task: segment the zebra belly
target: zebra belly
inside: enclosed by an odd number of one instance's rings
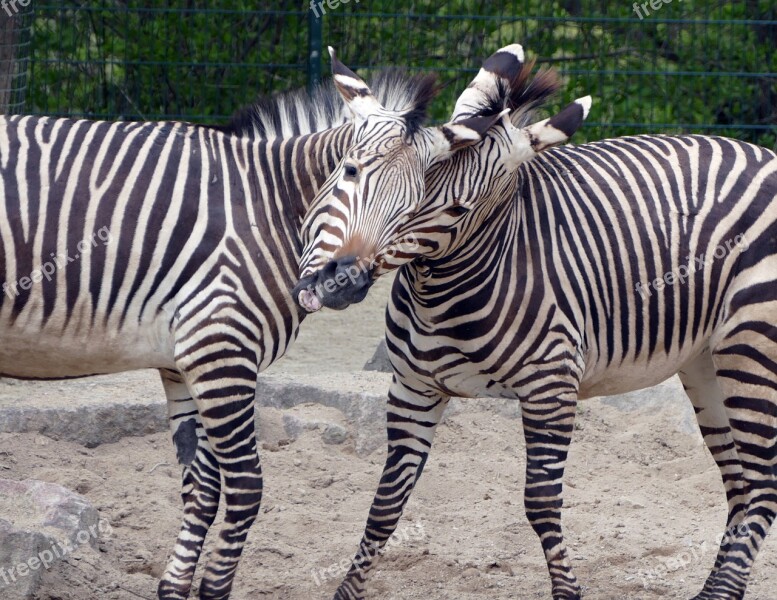
[[[36,379],[56,379],[126,371],[147,368],[175,368],[172,343],[156,324],[141,326],[124,327],[120,329],[98,326],[80,330],[75,326],[64,328],[52,326],[24,325],[18,323],[0,327],[0,376]]]
[[[699,355],[706,346],[706,339],[700,343],[667,355],[654,355],[651,359],[635,360],[618,364],[612,364],[586,373],[580,385],[579,398],[583,399],[592,397],[613,395],[631,392],[656,385],[675,375],[682,367],[692,359]]]
[[[707,347],[707,338],[701,338],[694,344],[690,344],[669,354],[655,354],[650,359],[640,356],[618,363],[590,365],[585,369],[579,388],[578,398],[582,399],[626,393],[657,385],[676,374],[684,365],[697,356]],[[519,387],[519,382],[532,379],[538,368],[536,364],[518,370],[508,379],[501,379],[492,372],[481,371],[477,363],[469,361],[450,371],[435,374],[415,372],[415,378],[431,389],[443,389],[447,394],[464,398],[490,398],[521,399],[530,394],[530,390]],[[459,358],[470,358],[465,354],[447,356],[453,363],[460,363]],[[552,369],[555,363],[549,363]],[[486,370],[489,365],[482,365]]]

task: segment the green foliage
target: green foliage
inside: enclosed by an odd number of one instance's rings
[[[654,1],[640,8],[641,19],[628,0],[616,3],[592,0],[453,0],[436,3],[413,0],[352,0],[333,9],[324,0],[323,43],[335,46],[345,63],[367,75],[371,69],[391,64],[438,72],[446,86],[433,108],[432,118],[444,121],[458,95],[485,57],[501,46],[518,41],[540,65],[559,69],[565,85],[558,106],[586,94],[594,95],[594,108],[587,125],[575,141],[650,131],[715,133],[740,138],[774,148],[777,144],[777,10],[774,0]],[[36,8],[32,78],[27,108],[39,113],[134,119],[174,118],[208,122],[221,121],[256,95],[303,85],[307,79],[309,1],[276,0],[257,10],[257,4],[246,0],[222,0],[215,9],[203,0],[152,0],[141,3],[130,0],[78,1]],[[322,53],[322,72],[328,72],[328,57]]]
[[[305,13],[288,10],[297,3],[276,1],[277,9],[258,11],[249,8],[253,3],[246,0],[219,1],[219,9],[211,9],[211,3],[200,0],[186,3],[186,8],[169,8],[169,1],[143,2],[143,9],[117,2],[71,2],[56,6],[37,6],[34,32],[32,85],[28,102],[36,113],[80,115],[113,119],[192,119],[208,121],[222,120],[258,94],[306,84],[305,73],[299,68],[306,49]]]

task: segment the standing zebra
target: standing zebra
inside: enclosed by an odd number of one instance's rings
[[[477,140],[494,118],[471,119],[468,126],[421,128],[420,123],[435,91],[435,78],[387,73],[377,83],[388,107],[382,106],[364,82],[333,57],[334,85],[355,118],[348,126],[334,87],[309,96],[297,91],[243,111],[228,128],[212,128],[179,123],[109,123],[22,116],[0,118],[0,376],[53,380],[144,368],[159,368],[167,397],[173,438],[183,471],[184,517],[181,532],[158,590],[160,599],[186,599],[206,534],[215,517],[222,492],[227,503],[224,522],[200,587],[200,598],[228,598],[248,531],[258,514],[262,492],[262,477],[255,436],[254,403],[256,375],[282,356],[295,337],[303,314],[288,293],[297,278],[301,221],[314,195],[353,177],[349,166],[394,183],[394,187],[349,186],[348,193],[359,201],[375,195],[374,202],[391,206],[397,193],[406,194],[412,208],[403,215],[409,223],[422,191],[426,166]]]
[[[506,105],[521,113],[493,128],[481,145],[467,150],[427,174],[427,203],[451,207],[437,228],[428,226],[423,257],[399,269],[387,312],[387,345],[394,372],[388,403],[388,457],[354,564],[335,594],[337,599],[363,598],[366,576],[392,532],[427,460],[435,430],[450,396],[512,398],[521,402],[527,457],[524,509],[546,555],[554,600],[581,598],[580,587],[572,571],[561,529],[562,480],[578,399],[626,392],[650,386],[678,373],[693,404],[704,440],[720,469],[728,500],[728,524],[712,570],[696,600],[743,599],[750,571],[777,512],[777,156],[766,149],[729,139],[691,135],[629,137],[555,149],[533,158],[539,139],[516,126],[527,117],[520,100],[537,82],[524,86],[530,66],[522,65],[522,52],[517,48],[486,64],[455,109],[453,119],[493,113]],[[568,108],[564,121],[551,119],[561,131],[570,135],[578,122]],[[542,85],[545,97],[556,87]]]

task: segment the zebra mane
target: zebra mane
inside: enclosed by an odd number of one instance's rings
[[[253,139],[279,139],[312,133],[343,125],[350,120],[350,114],[342,98],[336,89],[331,79],[327,79],[310,92],[305,87],[259,98],[256,102],[237,111],[228,125],[217,128],[228,134]],[[438,91],[436,75],[421,74],[411,75],[399,68],[387,68],[376,72],[370,83],[370,88],[377,99],[386,109],[402,113],[408,128],[408,135],[412,136],[421,126],[426,116],[426,108]]]
[[[484,104],[478,114],[484,116],[496,115],[506,108],[511,110],[510,118],[515,127],[522,127],[534,120],[536,112],[549,102],[559,90],[561,85],[557,72],[551,68],[540,69],[532,79],[531,75],[535,62],[531,60],[523,64],[520,70],[508,81],[501,77],[497,78],[495,88],[487,94]]]

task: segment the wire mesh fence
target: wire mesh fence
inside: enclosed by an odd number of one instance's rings
[[[20,3],[13,5],[2,3],[2,12],[0,12],[0,113],[8,113],[19,112],[24,110],[31,45],[30,35],[33,17],[32,6],[28,0],[25,6]]]
[[[720,133],[775,148],[777,141],[777,5],[773,0],[671,2],[667,0],[610,3],[603,0],[453,0],[443,3],[391,0],[273,0],[261,7],[246,0],[223,0],[215,6],[203,1],[64,0],[58,3],[36,2],[30,77],[24,110],[31,113],[113,119],[182,119],[200,122],[223,122],[235,109],[261,94],[304,85],[329,69],[324,46],[333,45],[346,64],[369,76],[370,70],[391,64],[438,72],[446,87],[433,108],[433,119],[442,120],[483,59],[502,45],[519,41],[539,65],[559,69],[565,86],[558,104],[588,93],[594,96],[595,106],[580,140],[651,131]]]

